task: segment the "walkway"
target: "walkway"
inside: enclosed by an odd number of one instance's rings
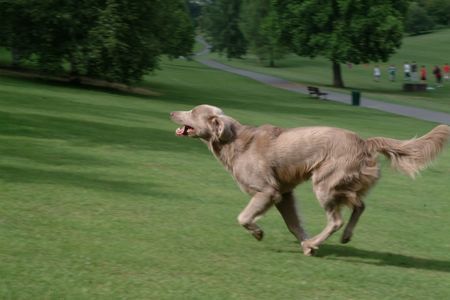
[[[305,85],[296,83],[280,78],[255,72],[229,66],[207,58],[203,56],[209,53],[210,46],[200,37],[196,37],[197,41],[201,43],[205,46],[204,49],[196,54],[196,60],[201,63],[210,67],[253,79],[262,83],[293,92],[304,94],[309,94]],[[360,106],[400,115],[438,123],[450,124],[450,114],[423,109],[374,100],[363,97],[361,97]],[[328,93],[327,100],[330,100],[347,104],[351,104],[351,96],[347,94],[332,91],[324,90],[324,92]]]

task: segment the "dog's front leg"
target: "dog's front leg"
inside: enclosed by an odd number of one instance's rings
[[[302,223],[297,210],[296,200],[294,195],[291,191],[282,195],[282,200],[275,204],[277,208],[284,220],[289,230],[297,239],[300,243],[308,238],[306,233],[303,228]]]
[[[275,200],[275,194],[272,190],[267,192],[259,192],[254,195],[248,204],[243,211],[239,214],[238,219],[239,224],[249,231],[258,241],[262,240],[263,236],[263,231],[255,222],[274,204]]]

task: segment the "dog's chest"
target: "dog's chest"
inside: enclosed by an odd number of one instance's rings
[[[235,163],[230,171],[242,191],[252,195],[265,189],[269,185],[275,184],[268,168],[265,162],[254,157],[252,158],[244,158],[240,159]]]

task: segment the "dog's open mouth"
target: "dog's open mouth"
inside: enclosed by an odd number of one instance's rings
[[[186,136],[190,135],[194,133],[194,128],[190,126],[186,125],[184,125],[176,130],[176,135],[179,136]]]

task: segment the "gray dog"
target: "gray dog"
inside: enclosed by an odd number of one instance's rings
[[[200,105],[189,111],[171,112],[171,120],[182,126],[176,130],[176,136],[187,136],[203,140],[214,155],[232,175],[242,189],[252,197],[248,205],[238,216],[238,222],[258,240],[263,239],[263,230],[255,223],[273,204],[277,207],[291,233],[299,240],[305,255],[311,255],[329,236],[342,227],[341,206],[349,206],[353,211],[342,235],[341,242],[346,243],[350,241],[353,230],[364,210],[363,197],[379,178],[378,152],[389,158],[394,168],[412,177],[431,162],[443,148],[450,135],[450,126],[440,125],[422,137],[404,141],[381,137],[371,138],[364,140],[351,131],[328,127],[305,127],[287,129],[266,125],[258,127],[245,126],[223,113],[221,109],[208,105]],[[326,212],[328,223],[320,234],[308,239],[297,212],[293,190],[299,184],[311,178],[315,195]]]

